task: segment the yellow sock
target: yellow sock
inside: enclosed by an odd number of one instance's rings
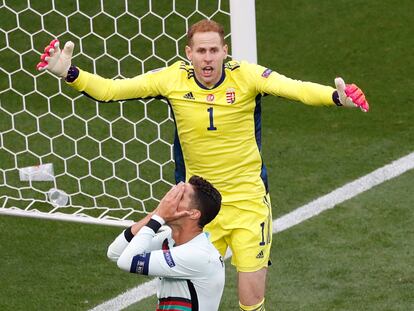
[[[255,305],[250,306],[246,306],[242,304],[241,304],[240,300],[239,303],[240,311],[265,311],[265,308],[264,303],[265,299],[263,297],[263,300],[259,303]]]

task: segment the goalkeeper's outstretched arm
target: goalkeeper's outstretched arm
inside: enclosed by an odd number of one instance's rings
[[[149,77],[144,74],[131,79],[123,79],[119,80],[105,79],[97,75],[91,74],[81,70],[71,64],[74,47],[74,43],[69,40],[61,51],[59,40],[55,39],[50,42],[41,56],[41,60],[36,67],[39,71],[46,70],[59,77],[64,78],[73,87],[79,91],[84,92],[89,96],[96,100],[105,102],[132,99],[146,98],[164,96],[166,81],[161,80],[157,81],[158,74],[154,74]],[[335,78],[335,88],[332,94],[332,99],[328,101],[330,104],[334,103],[338,106],[351,107],[357,107],[366,113],[369,109],[369,105],[362,90],[354,84],[346,84],[342,78]],[[297,86],[293,86],[293,91],[276,95],[290,98],[289,94],[297,92]],[[327,93],[322,90],[321,93]],[[292,80],[285,78],[285,80]]]
[[[369,111],[369,106],[361,89],[354,84],[345,84],[342,78],[335,78],[335,84],[336,88],[312,82],[297,80],[287,77],[262,66],[258,65],[246,64],[254,74],[250,77],[250,84],[255,84],[257,91],[263,94],[269,94],[301,102],[305,104],[317,106],[325,105],[330,106],[358,107],[365,112]]]
[[[162,90],[166,84],[162,75],[159,75],[155,72],[139,75],[133,78],[119,79],[107,79],[95,74],[89,73],[80,69],[72,64],[72,57],[74,46],[72,42],[68,41],[62,51],[59,47],[60,42],[56,39],[51,41],[44,51],[40,58],[41,61],[36,66],[37,70],[41,71],[45,70],[58,77],[64,78],[70,86],[97,101],[106,102],[124,100],[163,97]]]

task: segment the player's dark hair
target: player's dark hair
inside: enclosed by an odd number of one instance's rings
[[[191,47],[193,42],[192,41],[194,34],[198,32],[214,32],[218,33],[221,39],[221,40],[223,47],[225,43],[224,34],[224,29],[222,25],[212,20],[204,19],[196,23],[191,26],[190,27],[187,33],[187,45]]]
[[[201,177],[197,176],[193,176],[189,179],[189,183],[193,186],[195,194],[194,195],[194,200],[197,207],[196,208],[201,211],[201,216],[198,222],[199,227],[202,228],[213,220],[220,211],[222,197],[218,190],[209,182]]]

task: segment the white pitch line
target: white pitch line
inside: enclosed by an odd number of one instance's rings
[[[409,170],[414,169],[414,151],[412,153],[378,169],[352,182],[348,183],[326,195],[323,196],[273,221],[273,232],[275,233],[280,232],[289,228],[319,214],[320,213],[356,196],[361,193],[370,189],[375,186],[400,175]]]
[[[156,293],[156,289],[157,279],[152,279],[154,280],[149,281],[127,291],[120,295],[97,306],[90,311],[116,311],[121,310],[135,303],[153,295]]]
[[[375,186],[400,175],[409,170],[414,169],[414,151],[408,155],[399,159],[376,170],[327,194],[273,221],[273,233],[277,233],[283,231],[317,215],[320,213],[356,196],[361,193],[370,189]],[[155,294],[156,292],[156,286],[157,278],[131,289],[120,295],[93,308],[89,311],[118,311]],[[226,257],[230,257],[228,254]]]

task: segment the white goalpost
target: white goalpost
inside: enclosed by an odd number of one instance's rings
[[[233,58],[239,60],[245,60],[252,63],[257,63],[257,50],[255,8],[255,0],[244,0],[240,1],[236,0],[230,0],[230,12],[231,34],[231,45]]]
[[[227,33],[226,40],[231,42],[231,54],[234,59],[257,62],[254,0],[173,0],[119,1],[99,0],[53,1],[35,0],[19,1],[3,0],[0,5],[0,17],[2,24],[0,30],[0,214],[123,226],[130,224],[155,208],[160,198],[174,182],[174,165],[172,146],[174,135],[174,123],[167,104],[161,100],[129,101],[110,103],[98,103],[73,90],[62,81],[45,72],[39,73],[34,68],[45,45],[56,37],[63,43],[70,39],[76,43],[73,63],[86,70],[110,78],[131,77],[153,69],[169,65],[180,59],[185,60],[184,49],[188,26],[202,18],[214,19],[224,25]]]

